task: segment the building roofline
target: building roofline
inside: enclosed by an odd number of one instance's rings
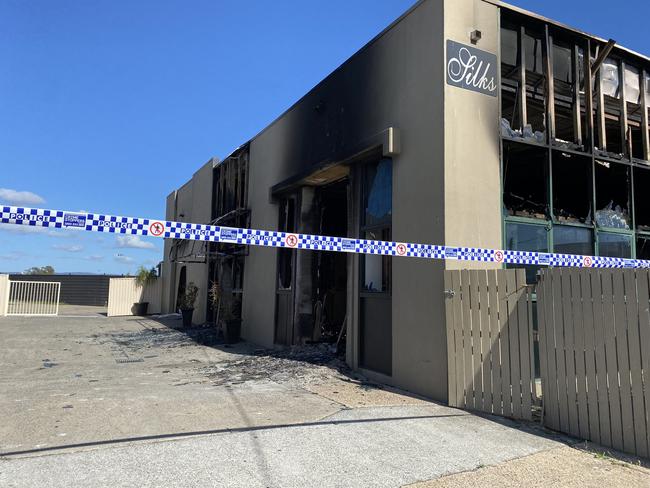
[[[257,133],[248,140],[246,144],[249,144],[272,127],[283,117],[294,109],[294,108],[331,77],[340,70],[351,60],[364,52],[396,26],[414,11],[422,5],[426,0],[419,0],[363,46],[347,58],[338,66],[328,74],[302,96]],[[234,153],[239,147],[232,152]]]
[[[510,4],[499,0],[482,0],[485,2],[517,13],[523,15],[534,18],[549,24],[598,41],[606,44],[608,40],[581,30],[576,28],[533,12]],[[615,48],[642,59],[647,62],[650,62],[650,57],[618,44],[616,44]]]

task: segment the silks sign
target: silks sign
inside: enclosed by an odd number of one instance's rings
[[[497,97],[497,58],[494,54],[447,39],[446,78],[448,84],[469,90]]]

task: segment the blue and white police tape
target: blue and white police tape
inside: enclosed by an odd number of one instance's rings
[[[314,250],[436,259],[568,267],[629,268],[650,268],[650,261],[609,257],[576,255],[448,246],[369,240],[228,227],[151,219],[35,208],[4,206],[0,214],[0,223],[85,231],[148,236],[173,239],[194,240],[256,246]]]

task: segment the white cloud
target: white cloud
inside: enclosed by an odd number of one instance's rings
[[[27,191],[19,191],[11,189],[4,188],[0,188],[0,200],[10,203],[20,205],[33,205],[40,204],[45,202],[44,198],[34,193]]]
[[[134,262],[133,258],[120,254],[116,254],[114,257],[115,260],[121,263],[125,264],[129,264]]]
[[[26,256],[26,254],[22,252],[17,251],[13,251],[5,254],[0,255],[0,259],[3,260],[16,260]]]
[[[40,226],[33,226],[21,224],[10,224],[0,223],[0,231],[5,231],[17,234],[40,234],[59,238],[82,237],[77,233]]]
[[[84,258],[90,261],[100,261],[104,259],[104,256],[98,255],[91,255]]]
[[[144,241],[137,235],[127,235],[123,236],[117,236],[117,247],[124,248],[150,249],[155,249],[154,244],[150,242]]]
[[[83,246],[79,245],[71,245],[57,244],[52,246],[53,249],[73,253],[80,252],[83,250]]]

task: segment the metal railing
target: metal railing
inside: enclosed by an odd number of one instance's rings
[[[9,285],[7,289],[6,310],[5,315],[12,315],[35,316],[54,316],[58,315],[59,302],[60,296],[60,282],[14,281],[9,281]]]

